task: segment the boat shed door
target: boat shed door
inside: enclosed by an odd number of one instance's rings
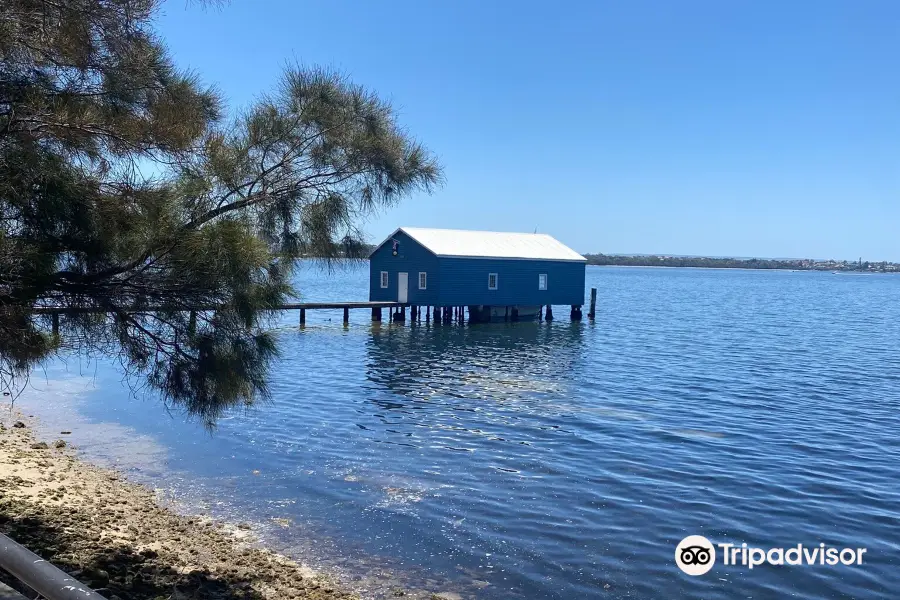
[[[408,299],[408,273],[404,272],[400,272],[398,275],[398,303],[407,303]]]

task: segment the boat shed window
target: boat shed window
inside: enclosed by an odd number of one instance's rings
[[[389,287],[389,273],[386,271],[380,271],[380,285],[383,290]]]
[[[425,272],[419,272],[419,286],[418,286],[420,290],[424,290],[427,289],[427,273]]]
[[[547,290],[547,274],[539,274],[539,290]]]
[[[498,290],[498,273],[489,273],[488,278],[488,290]]]

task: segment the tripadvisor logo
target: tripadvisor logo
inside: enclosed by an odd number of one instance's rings
[[[675,562],[682,571],[691,576],[703,575],[711,570],[716,561],[716,547],[720,548],[722,555],[722,563],[726,566],[744,566],[750,569],[764,564],[797,566],[806,565],[834,566],[839,564],[846,565],[861,565],[867,548],[840,548],[827,546],[823,543],[813,546],[806,546],[799,544],[787,548],[781,547],[766,549],[749,546],[745,543],[739,546],[729,543],[714,544],[702,536],[692,535],[685,538],[677,545],[675,553]]]
[[[679,568],[688,575],[696,576],[705,574],[712,568],[715,562],[715,547],[707,538],[697,535],[692,535],[685,538],[677,545],[675,553],[675,561]]]

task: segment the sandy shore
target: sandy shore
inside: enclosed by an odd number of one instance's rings
[[[355,597],[343,591],[326,578],[279,555],[255,546],[251,531],[202,518],[183,516],[160,506],[151,490],[123,480],[119,474],[78,461],[65,439],[36,441],[28,418],[6,412],[0,421],[0,530],[106,596],[123,600],[236,599],[294,599],[331,600]],[[0,580],[19,590],[20,584],[0,571]]]

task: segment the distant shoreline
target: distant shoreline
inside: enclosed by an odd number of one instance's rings
[[[776,268],[744,267],[713,267],[662,265],[632,265],[610,264],[596,264],[588,262],[586,265],[607,268],[655,268],[678,269],[719,270],[736,270],[769,271],[804,272],[811,272],[830,273],[834,272],[842,274],[863,274],[867,275],[872,274],[899,274],[900,270],[896,271],[865,271],[851,270],[829,269],[798,269]]]
[[[662,255],[620,255],[586,254],[587,264],[598,266],[689,268],[766,270],[835,272],[850,273],[900,273],[900,263],[893,263],[885,261],[876,262],[862,261],[847,261],[799,259],[778,259],[690,257]]]

